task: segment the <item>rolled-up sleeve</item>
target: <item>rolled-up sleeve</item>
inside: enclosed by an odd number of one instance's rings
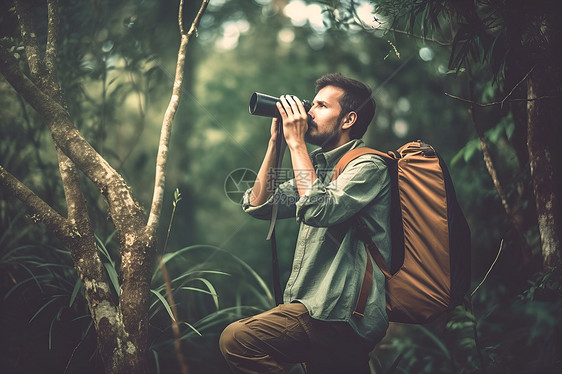
[[[254,206],[250,205],[250,196],[252,189],[248,189],[243,196],[242,207],[245,212],[256,218],[266,220],[270,219],[274,203],[278,203],[278,211],[277,218],[281,219],[286,218],[295,217],[296,211],[296,205],[299,199],[299,196],[295,180],[293,179],[279,185],[274,194],[264,203],[258,206]]]
[[[382,189],[389,186],[389,177],[386,165],[382,159],[373,155],[364,155],[350,162],[337,179],[325,185],[318,178],[296,204],[296,217],[298,222],[303,222],[308,225],[319,227],[328,227],[343,222],[358,212],[370,203],[376,203],[376,199]]]

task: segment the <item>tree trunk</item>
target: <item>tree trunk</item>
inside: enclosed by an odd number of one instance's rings
[[[182,35],[172,96],[163,121],[157,161],[155,188],[152,206],[148,217],[135,199],[123,177],[89,144],[76,127],[64,103],[64,95],[58,83],[56,71],[58,28],[59,20],[57,0],[47,0],[48,19],[47,42],[43,57],[35,28],[34,14],[29,3],[23,0],[15,0],[15,6],[30,74],[25,74],[11,51],[11,46],[6,39],[0,40],[0,71],[17,92],[37,111],[49,128],[59,157],[59,165],[69,216],[63,217],[0,165],[0,186],[23,203],[33,215],[33,219],[46,225],[70,250],[77,273],[84,284],[86,298],[98,337],[98,348],[106,373],[143,373],[148,371],[147,363],[150,285],[154,267],[157,228],[160,218],[172,122],[180,100],[187,44],[195,33],[209,1],[204,0],[189,30],[183,28],[183,0],[180,0],[178,22]],[[118,305],[113,299],[109,281],[100,257],[79,180],[78,169],[94,183],[106,200],[110,217],[119,236],[121,261],[119,300]]]
[[[560,266],[562,262],[560,251],[561,219],[559,202],[560,192],[555,189],[555,170],[552,163],[552,154],[550,145],[554,127],[559,125],[559,118],[556,114],[561,106],[560,99],[550,96],[552,84],[551,78],[552,68],[544,65],[537,65],[529,77],[527,83],[527,96],[528,100],[527,109],[528,114],[527,133],[527,143],[530,165],[541,244],[544,269],[548,269],[555,266]]]
[[[135,241],[122,243],[122,252],[121,277],[120,281],[121,289],[117,326],[118,330],[117,349],[112,355],[111,360],[113,367],[108,373],[143,373],[147,371],[147,353],[149,345],[148,332],[149,318],[148,314],[150,297],[150,284],[154,268],[155,252],[156,245],[155,240],[140,232]]]

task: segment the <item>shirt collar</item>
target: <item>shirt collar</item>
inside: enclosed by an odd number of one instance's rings
[[[312,151],[310,155],[314,165],[317,165],[322,168],[333,168],[340,159],[348,152],[353,149],[364,146],[363,140],[359,139],[354,139],[337,148],[323,153],[321,148]]]

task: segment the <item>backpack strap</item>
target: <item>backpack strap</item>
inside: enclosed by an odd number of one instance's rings
[[[365,270],[359,294],[353,314],[361,318],[363,318],[369,293],[372,286],[373,278],[373,270],[374,270],[371,259],[369,257],[369,252],[366,248],[367,254],[366,268]]]
[[[386,159],[393,159],[398,158],[396,154],[392,152],[388,154],[377,150],[366,147],[360,147],[352,150],[345,154],[338,162],[334,168],[334,170],[331,181],[334,181],[343,171],[348,164],[355,159],[363,155],[369,154],[373,154],[382,157]]]
[[[358,237],[364,244],[366,250],[371,256],[384,275],[386,279],[393,277],[391,273],[388,269],[385,261],[377,246],[373,241],[364,222],[357,217],[354,220],[354,225],[357,229],[358,233]]]
[[[368,295],[369,295],[373,280],[373,271],[374,269],[372,263],[373,259],[387,280],[391,278],[392,276],[386,265],[385,261],[377,246],[372,240],[370,235],[364,223],[357,216],[353,221],[354,225],[357,229],[359,239],[364,243],[364,247],[367,255],[366,267],[355,309],[353,314],[362,318],[364,315],[364,311],[366,307]]]
[[[364,247],[367,255],[366,267],[355,309],[353,314],[359,317],[364,317],[364,312],[366,307],[368,296],[372,287],[373,277],[373,266],[372,261],[373,259],[387,280],[392,276],[387,267],[384,259],[377,246],[372,240],[364,223],[357,217],[353,220],[353,224],[357,229],[359,239],[364,243]],[[396,159],[400,156],[393,152],[386,153],[366,147],[360,147],[350,151],[343,156],[336,165],[332,177],[332,182],[340,175],[348,164],[355,159],[363,155],[372,154],[388,159]]]

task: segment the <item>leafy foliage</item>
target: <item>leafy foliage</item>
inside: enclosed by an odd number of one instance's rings
[[[191,246],[165,255],[163,260],[174,275],[171,282],[178,305],[178,312],[183,330],[181,338],[196,346],[201,339],[206,340],[220,333],[227,323],[235,319],[270,308],[273,302],[270,292],[262,279],[244,262],[226,251],[210,246]],[[8,270],[15,284],[3,294],[3,302],[13,306],[16,300],[35,299],[39,302],[28,321],[29,325],[37,323],[40,319],[48,324],[48,337],[45,343],[49,351],[55,348],[52,337],[70,329],[79,329],[82,343],[91,331],[92,321],[86,306],[82,283],[77,277],[68,251],[39,245],[27,245],[13,248],[2,255],[0,266]],[[165,283],[157,267],[153,276],[152,297],[150,311],[153,340],[152,348],[157,354],[160,371],[174,367],[175,357],[167,357],[168,352],[173,352],[174,339],[170,330],[170,323],[174,318],[164,294]],[[112,244],[111,240],[98,241],[99,249],[105,258],[106,269],[111,279],[118,276],[118,268],[108,249]],[[69,361],[64,363],[74,371],[86,363],[73,361],[71,356]],[[197,358],[204,353],[195,349],[188,352],[190,357]],[[95,354],[95,346],[80,348],[91,350],[90,354]],[[114,283],[116,296],[119,291],[118,283]],[[9,239],[9,230],[4,237]]]

